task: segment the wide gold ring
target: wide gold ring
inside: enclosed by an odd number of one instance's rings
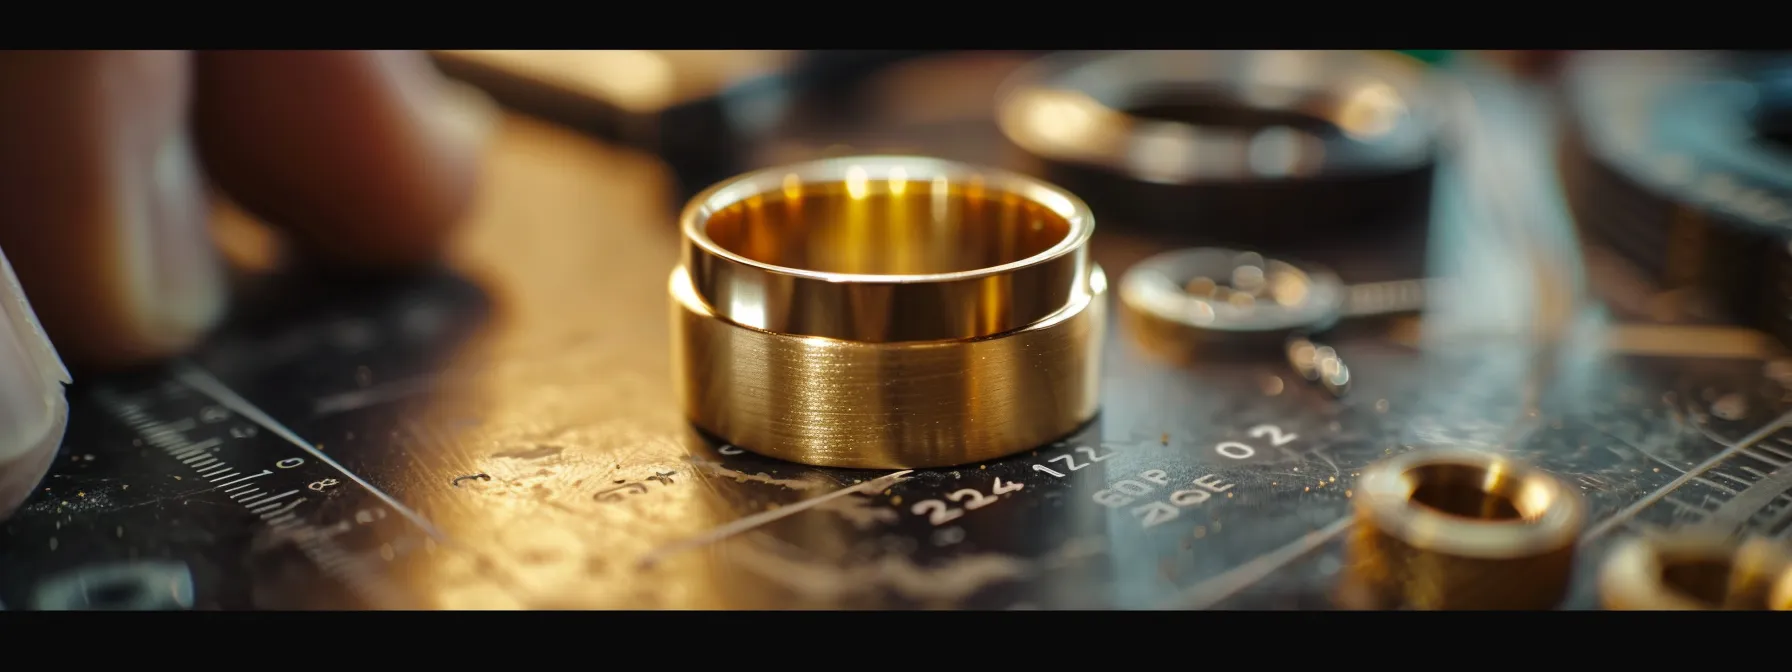
[[[682,214],[684,257],[670,277],[675,376],[682,407],[694,426],[740,448],[808,465],[855,468],[923,468],[967,464],[1030,450],[1073,433],[1097,413],[1100,352],[1106,324],[1106,278],[1088,254],[1095,219],[1080,199],[1056,187],[1018,174],[929,158],[868,156],[830,159],[754,172],[720,183],[694,197]]]

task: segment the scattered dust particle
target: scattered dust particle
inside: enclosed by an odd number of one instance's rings
[[[961,478],[961,474],[957,471],[956,471],[951,472],[951,473],[954,479],[958,479]]]
[[[1234,493],[1227,493],[1227,497],[1231,499],[1234,495]]]
[[[54,537],[49,539],[48,545],[49,549],[53,551],[57,549],[59,545],[59,540]]]
[[[891,498],[891,505],[900,505],[903,499],[899,496],[895,496]]]
[[[1328,478],[1328,482],[1334,482],[1338,479],[1335,475]]]
[[[1659,473],[1660,471],[1659,467],[1657,467],[1652,469],[1652,472]]]
[[[315,445],[315,448],[319,450],[324,450],[324,444],[319,443]]]
[[[887,496],[891,494],[891,489],[887,489],[881,493]]]
[[[987,468],[986,465],[979,465],[979,470],[984,470]]]
[[[1354,491],[1346,489],[1345,495],[1347,498],[1351,498],[1353,496],[1353,492]]]
[[[177,475],[173,476],[173,479],[179,481],[184,479],[180,476]]]
[[[122,526],[115,527],[115,536],[121,539],[124,533],[124,530]]]
[[[1275,486],[1279,485],[1279,482],[1272,482],[1271,486]]]
[[[92,454],[86,454],[82,456],[84,461],[94,461],[96,458],[96,456]]]
[[[1303,487],[1303,492],[1310,492],[1311,488],[1312,487]]]
[[[77,494],[78,497],[82,498],[86,497],[84,491],[78,491]]]
[[[1732,393],[1724,396],[1712,404],[1711,413],[1725,420],[1738,420],[1744,418],[1747,414],[1747,400],[1742,394]]]
[[[1384,413],[1388,411],[1389,407],[1389,403],[1387,399],[1380,399],[1375,402],[1374,407],[1375,411],[1379,413]]]
[[[61,521],[55,521],[54,524],[54,528],[59,530],[61,526]]]
[[[1160,440],[1160,444],[1166,446],[1168,445],[1170,438],[1170,434],[1166,432],[1161,435]]]
[[[125,484],[121,486],[121,490],[128,490],[130,486],[128,485],[130,484]]]
[[[397,556],[394,548],[389,542],[381,545],[379,552],[381,558],[386,561],[391,561]]]
[[[1194,531],[1194,537],[1197,539],[1203,538],[1207,535],[1207,530],[1206,526],[1197,526]]]

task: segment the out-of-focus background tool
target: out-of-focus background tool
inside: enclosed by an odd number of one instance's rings
[[[204,349],[158,370],[80,382],[58,465],[19,514],[0,524],[0,603],[9,609],[550,608],[1783,608],[1792,597],[1783,551],[1792,530],[1792,362],[1783,357],[1792,273],[1788,69],[1779,53],[1553,53],[1550,67],[1512,69],[1513,55],[1470,52],[437,52],[442,69],[506,106],[479,209],[443,271],[378,287],[307,281],[298,269],[246,265],[246,308]],[[673,401],[665,280],[678,255],[677,209],[691,193],[736,173],[813,157],[914,153],[1040,175],[1085,196],[1097,213],[1093,256],[1115,282],[1100,417],[1073,437],[1008,458],[956,468],[887,472],[812,468],[759,457],[692,432]],[[1128,274],[1171,315],[1282,300],[1253,286],[1293,270],[1347,287],[1407,287],[1369,315],[1334,321],[1345,299],[1323,302],[1260,350],[1188,347],[1185,330],[1140,330],[1122,295]],[[1183,276],[1172,262],[1192,248],[1230,249],[1225,269]]]

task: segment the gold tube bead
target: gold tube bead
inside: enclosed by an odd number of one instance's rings
[[[1727,535],[1694,530],[1633,536],[1616,545],[1601,565],[1598,586],[1603,607],[1613,610],[1792,610],[1792,560],[1783,544],[1759,536],[1736,540]]]
[[[1549,609],[1558,606],[1569,590],[1576,542],[1585,518],[1584,505],[1575,493],[1553,476],[1495,453],[1452,450],[1416,450],[1386,459],[1364,471],[1353,499],[1357,522],[1346,544],[1350,560],[1345,592],[1347,605],[1359,608],[1429,610]]]

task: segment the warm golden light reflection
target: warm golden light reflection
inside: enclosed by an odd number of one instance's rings
[[[931,215],[934,226],[940,228],[948,226],[950,210],[949,184],[945,176],[936,176],[931,182]]]
[[[475,280],[494,304],[494,317],[435,374],[455,380],[408,399],[410,424],[391,432],[388,450],[421,464],[450,464],[456,473],[408,485],[397,493],[449,536],[482,556],[474,559],[447,545],[434,550],[416,573],[401,578],[424,597],[424,606],[449,609],[642,608],[698,609],[761,603],[726,584],[707,553],[686,553],[650,570],[638,569],[635,561],[658,548],[701,534],[742,515],[705,483],[714,476],[688,458],[688,427],[673,404],[666,350],[669,328],[663,319],[637,319],[665,315],[664,273],[677,259],[678,231],[664,224],[676,215],[659,196],[667,187],[662,171],[651,158],[601,147],[552,128],[512,119],[501,129],[487,166],[487,192],[457,245],[454,267]],[[592,250],[628,250],[593,265]],[[770,498],[802,495],[768,487]],[[486,474],[454,486],[451,477]]]
[[[961,272],[1013,262],[1046,252],[1069,236],[1070,221],[1040,204],[1019,199],[1014,194],[993,190],[975,179],[958,186],[936,180],[909,182],[872,181],[864,166],[849,166],[842,181],[801,183],[798,194],[801,202],[789,208],[770,203],[761,209],[739,204],[712,212],[705,225],[706,236],[723,249],[761,263],[823,272],[902,275]],[[788,189],[768,199],[790,198]]]
[[[1125,126],[1124,116],[1082,93],[1073,91],[1045,89],[1030,91],[1016,104],[1003,109],[1020,117],[1008,119],[1012,128],[1023,135],[1018,139],[1025,143],[1034,143],[1049,147],[1056,152],[1089,150],[1098,155],[1121,139]]]
[[[1334,121],[1342,132],[1351,137],[1360,140],[1369,140],[1387,133],[1395,128],[1401,116],[1407,113],[1405,104],[1396,90],[1384,83],[1372,82],[1354,89],[1341,102]]]
[[[1532,486],[1520,488],[1517,494],[1515,504],[1519,510],[1532,517],[1547,509],[1557,495],[1546,488]]]
[[[1292,307],[1301,305],[1308,300],[1310,284],[1304,275],[1293,273],[1275,273],[1270,282],[1272,295],[1276,303],[1284,307]]]
[[[803,184],[799,176],[792,174],[786,174],[782,181],[782,191],[785,197],[789,201],[796,201],[801,198],[803,190]]]
[[[1486,465],[1481,478],[1480,486],[1483,491],[1492,493],[1501,491],[1505,485],[1507,470],[1504,462],[1492,461]]]
[[[907,172],[903,167],[898,166],[891,169],[888,179],[889,184],[888,189],[893,196],[902,196],[906,190],[908,178]]]
[[[1201,157],[1196,154],[1200,145],[1196,140],[1196,130],[1185,124],[1169,122],[1151,122],[1133,124],[1132,145],[1128,148],[1127,161],[1131,169],[1143,179],[1160,182],[1176,182],[1190,175]]]
[[[846,170],[844,183],[848,194],[851,198],[856,200],[865,198],[869,192],[867,171],[861,166],[852,166]]]

